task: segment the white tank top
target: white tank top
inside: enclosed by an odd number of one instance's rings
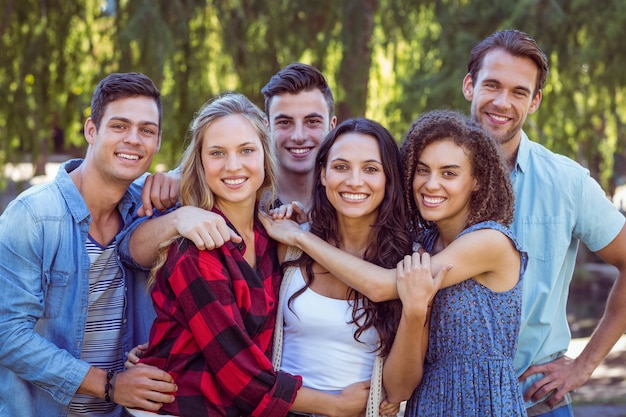
[[[303,386],[323,391],[337,393],[347,386],[356,382],[371,379],[376,354],[374,350],[378,345],[378,333],[374,328],[370,328],[360,335],[358,343],[354,338],[355,325],[350,323],[352,319],[352,307],[348,301],[329,298],[319,294],[309,288],[293,300],[289,310],[288,299],[305,284],[300,268],[296,267],[281,308],[284,314],[284,337],[280,370],[290,373],[303,376]]]

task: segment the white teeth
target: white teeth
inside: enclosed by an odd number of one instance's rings
[[[363,200],[367,198],[368,197],[367,194],[362,194],[344,193],[340,193],[340,196],[343,198],[350,200],[358,201],[359,200]]]
[[[491,117],[496,120],[504,122],[510,119],[507,117],[499,116],[494,114],[490,114],[490,118]]]
[[[117,156],[125,159],[134,160],[138,160],[139,158],[139,156],[137,155],[132,155],[124,153],[118,153]]]
[[[244,182],[245,180],[245,178],[240,178],[238,179],[225,179],[223,180],[226,184],[231,185],[238,185]]]
[[[291,151],[289,152],[296,154],[304,154],[311,151],[312,148],[292,148],[288,150]]]
[[[423,198],[426,203],[431,204],[438,204],[443,202],[444,200],[445,202],[445,198],[441,197],[428,197],[424,196]]]

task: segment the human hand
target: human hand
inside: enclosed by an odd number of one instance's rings
[[[213,212],[192,206],[183,206],[174,211],[174,219],[177,232],[182,236],[192,241],[199,250],[211,250],[223,246],[225,242],[230,240],[236,243],[240,243],[243,239],[229,227],[223,217]]]
[[[173,379],[168,373],[156,367],[140,363],[123,372],[116,374],[112,394],[112,400],[116,403],[126,407],[143,409],[156,412],[161,408],[164,403],[169,403],[173,402],[175,398],[173,394],[178,388]]]
[[[338,396],[340,407],[339,413],[335,417],[359,417],[364,415],[369,395],[370,381],[361,381],[348,386],[342,390]]]
[[[308,216],[302,203],[294,201],[290,204],[284,204],[277,208],[271,209],[269,212],[273,219],[291,219],[297,222],[298,224],[302,224],[308,221]]]
[[[147,342],[143,344],[138,345],[131,349],[127,356],[127,359],[124,365],[126,369],[128,369],[138,364],[139,360],[144,356],[149,344]]]
[[[297,236],[304,232],[295,221],[287,219],[273,219],[269,214],[259,211],[259,218],[270,237],[282,243],[291,246],[296,246]]]
[[[172,207],[177,203],[180,195],[180,174],[176,172],[169,172],[167,173],[159,173],[151,174],[146,178],[142,192],[142,205],[138,210],[137,214],[140,216],[152,216],[154,207],[162,212]]]
[[[432,276],[429,253],[425,252],[421,253],[415,252],[411,255],[407,255],[398,264],[396,270],[396,283],[398,291],[403,307],[403,312],[420,317],[426,317],[429,306],[434,296],[441,286],[444,276],[452,267],[451,265],[444,268],[434,277]]]
[[[400,404],[398,403],[393,403],[389,402],[386,398],[380,403],[379,411],[379,415],[382,417],[394,417],[399,413],[400,409]]]
[[[547,396],[550,397],[544,402],[549,406],[553,406],[560,402],[566,394],[584,384],[590,377],[593,370],[590,371],[578,365],[574,359],[564,356],[553,361],[538,365],[534,365],[530,367],[520,376],[519,380],[522,381],[532,375],[541,373],[543,376],[531,385],[524,394],[524,400],[538,401]]]

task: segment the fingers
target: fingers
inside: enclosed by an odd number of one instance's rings
[[[151,197],[151,191],[153,183],[153,176],[149,175],[146,179],[142,191],[142,207],[138,210],[138,215],[142,216],[143,215],[152,216],[153,212],[153,209]]]
[[[155,173],[146,178],[142,192],[142,208],[140,209],[145,215],[152,216],[154,208],[164,211],[174,206],[178,202],[180,181],[178,175],[173,174]],[[140,216],[141,214],[138,210]]]
[[[169,374],[153,366],[146,365],[141,363],[117,375],[114,388],[114,401],[121,405],[138,408],[143,408],[152,411],[158,411],[161,407],[163,403],[169,403],[174,401],[174,394],[178,388]]]

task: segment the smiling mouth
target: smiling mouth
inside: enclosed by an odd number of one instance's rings
[[[511,118],[504,116],[497,115],[492,113],[487,113],[488,116],[493,119],[500,122],[505,122],[511,120]]]
[[[309,148],[292,148],[288,149],[289,152],[295,155],[303,155],[308,153],[314,148],[310,147],[307,147]]]
[[[246,180],[246,178],[239,178],[237,179],[223,179],[223,182],[227,184],[228,185],[238,185],[244,183]]]
[[[339,196],[347,200],[356,201],[362,201],[366,199],[367,199],[368,195],[367,194],[357,193],[340,193]]]
[[[140,159],[138,155],[133,155],[125,153],[117,153],[116,156],[117,156],[124,159],[131,160],[138,160]]]
[[[443,203],[446,199],[447,198],[441,197],[432,197],[422,196],[423,201],[428,204],[439,204]]]

